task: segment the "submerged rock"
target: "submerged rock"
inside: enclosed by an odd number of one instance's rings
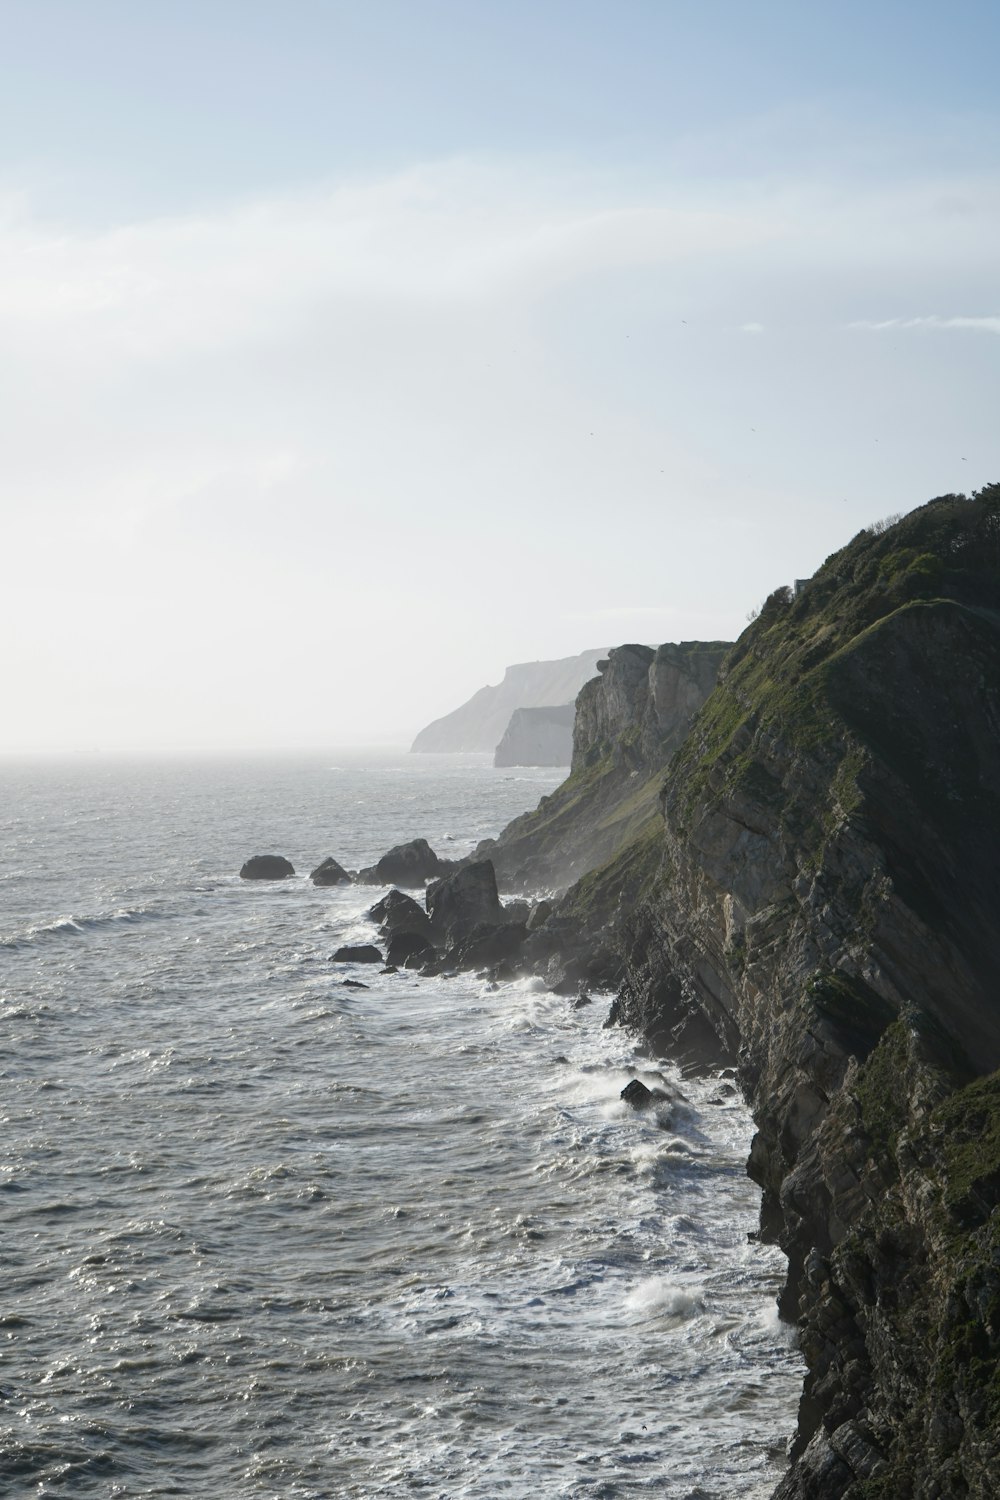
[[[377,963],[383,963],[383,956],[380,950],[373,945],[347,945],[337,949],[330,957],[330,962]]]
[[[240,871],[240,878],[248,880],[281,880],[295,875],[294,867],[285,857],[274,855],[256,855],[246,861]]]
[[[310,879],[316,886],[333,886],[351,882],[351,876],[334,858],[328,857],[310,873]]]

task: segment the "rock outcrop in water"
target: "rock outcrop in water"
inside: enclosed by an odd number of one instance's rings
[[[453,867],[451,863],[440,859],[425,839],[419,838],[393,847],[373,866],[360,870],[355,878],[359,883],[406,886],[411,888],[423,886],[426,882],[446,875]]]
[[[435,940],[443,946],[450,946],[471,936],[477,929],[499,925],[504,919],[504,911],[499,899],[494,865],[488,860],[479,860],[469,864],[429,888],[426,897],[426,906]]]
[[[589,871],[529,942],[575,919],[579,934],[598,913],[599,944],[612,943],[625,977],[612,1015],[690,1062],[734,1059],[758,1124],[749,1170],[763,1188],[762,1231],[782,1244],[790,1263],[782,1310],[798,1320],[808,1371],[792,1465],[777,1493],[781,1500],[945,1500],[995,1495],[1000,1463],[1000,941],[1000,484],[972,498],[944,496],[891,525],[863,532],[796,591],[777,589],[729,655],[714,688],[652,794],[643,775],[670,702],[689,710],[705,677],[656,693],[650,684],[656,658],[637,646],[613,652],[598,690],[581,693],[573,774],[563,789],[509,828],[490,853],[508,879],[556,877],[565,845],[584,863],[601,810],[600,780],[632,775],[648,806],[641,817],[615,806],[619,833],[636,824],[607,865]]]
[[[350,883],[352,879],[351,874],[347,871],[332,857],[327,857],[310,873],[310,879],[314,885],[326,887]]]
[[[280,880],[294,876],[295,872],[293,865],[285,857],[273,855],[256,855],[247,860],[240,869],[240,878],[248,880]]]
[[[383,955],[379,949],[373,945],[346,945],[337,949],[330,957],[330,962],[371,963],[382,963]]]

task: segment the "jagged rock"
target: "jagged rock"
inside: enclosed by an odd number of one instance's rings
[[[422,886],[429,880],[440,877],[453,867],[451,863],[440,860],[425,839],[420,838],[393,847],[373,866],[360,870],[357,877],[358,883],[395,885],[413,888]]]
[[[373,945],[347,945],[337,949],[330,957],[330,962],[377,963],[383,963],[383,956],[380,950]]]
[[[523,956],[526,966],[543,977],[551,989],[558,994],[577,995],[582,987],[608,991],[615,989],[621,976],[622,965],[619,953],[607,944],[601,930],[591,931],[575,917],[561,915],[557,907],[545,922],[528,933]]]
[[[351,876],[333,857],[328,857],[310,873],[310,879],[316,886],[333,886],[351,882]]]
[[[489,924],[479,926],[452,948],[448,955],[449,962],[462,969],[475,969],[488,968],[505,962],[512,963],[521,951],[526,935],[526,928],[523,923],[504,923],[499,925]]]
[[[655,1095],[638,1079],[633,1078],[622,1090],[620,1095],[621,1099],[633,1108],[641,1110],[650,1107],[655,1101]]]
[[[419,933],[429,940],[431,933],[431,923],[426,911],[413,898],[394,888],[384,897],[370,908],[367,915],[378,925],[383,934],[389,935],[399,932]]]
[[[525,900],[516,899],[502,902],[505,921],[509,923],[519,923],[527,925],[531,911],[531,904]]]
[[[435,959],[436,951],[424,934],[405,931],[400,931],[393,934],[388,944],[386,959],[388,965],[397,967],[416,968]]]
[[[553,908],[551,903],[546,900],[542,900],[532,905],[526,924],[529,932],[533,932],[544,924],[552,914]]]
[[[341,986],[357,990],[366,990],[370,987],[361,982],[350,979],[345,979],[341,981]]]
[[[294,876],[295,872],[293,865],[285,858],[277,855],[256,855],[246,861],[240,871],[240,878],[250,880],[279,880]]]
[[[504,912],[499,899],[494,869],[491,861],[483,860],[466,865],[451,875],[429,887],[425,899],[435,939],[450,947],[472,934],[475,929],[487,925],[501,925],[504,921]]]

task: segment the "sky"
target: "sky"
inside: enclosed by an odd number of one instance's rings
[[[404,742],[513,664],[632,641],[735,638],[772,588],[811,573],[864,525],[942,494],[1000,480],[1000,7],[989,3],[763,0],[35,0],[0,0],[6,68],[0,99],[0,439],[5,577],[0,591],[1,753],[231,751]]]

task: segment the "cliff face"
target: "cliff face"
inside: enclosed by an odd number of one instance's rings
[[[1000,877],[1000,485],[971,500],[945,496],[887,529],[861,533],[793,597],[779,589],[734,649],[670,771],[664,795],[658,874],[620,926],[626,977],[614,1014],[681,1055],[706,1060],[734,1053],[759,1126],[749,1168],[764,1190],[762,1227],[790,1256],[784,1312],[799,1317],[808,1369],[794,1466],[778,1492],[781,1500],[990,1496],[1000,1466],[1000,1078],[987,1076],[1000,1065]]]
[[[599,675],[582,688],[576,702],[571,776],[534,811],[512,822],[497,841],[487,841],[476,853],[492,859],[499,879],[507,888],[536,889],[564,886],[659,829],[659,798],[663,769],[711,689],[728,643],[687,642],[654,649],[637,644],[614,648],[598,666]]]
[[[585,682],[595,675],[597,661],[606,654],[603,649],[594,649],[566,659],[517,664],[507,668],[502,683],[481,688],[468,702],[422,729],[411,746],[412,752],[495,752],[516,709],[571,704]]]
[[[515,766],[568,766],[571,759],[575,706],[571,703],[565,705],[516,709],[495,752],[494,765],[498,767]]]
[[[601,675],[584,686],[577,700],[574,726],[572,770],[580,771],[607,757],[638,770],[659,769],[682,741],[693,718],[715,685],[720,666],[731,645],[727,642],[664,644],[655,649],[635,644],[613,649],[605,665],[597,664]]]

